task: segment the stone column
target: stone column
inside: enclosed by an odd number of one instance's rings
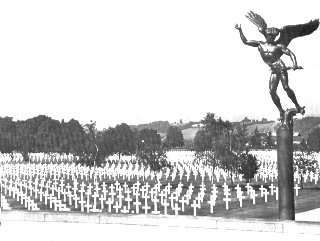
[[[279,216],[280,220],[295,220],[294,194],[294,190],[293,189],[294,185],[293,158],[293,116],[297,113],[296,109],[290,109],[285,112],[285,117],[277,131],[277,152],[278,174],[279,202]]]

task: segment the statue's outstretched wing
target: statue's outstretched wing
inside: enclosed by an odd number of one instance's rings
[[[319,25],[319,19],[315,19],[317,20],[312,20],[309,22],[304,24],[292,25],[284,26],[280,31],[280,36],[278,40],[277,39],[277,44],[281,44],[286,46],[287,47],[291,41],[293,39],[297,37],[308,35],[315,31],[318,27]]]

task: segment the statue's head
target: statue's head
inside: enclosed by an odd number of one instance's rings
[[[276,28],[272,27],[273,28],[267,28],[259,30],[265,37],[267,42],[273,42],[276,38],[280,32],[280,30]]]

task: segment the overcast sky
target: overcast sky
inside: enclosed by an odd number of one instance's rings
[[[304,23],[320,16],[318,1],[227,1],[149,0],[83,1],[79,0],[31,1],[0,1],[0,75],[1,81],[0,106],[0,116],[10,116],[16,119],[24,119],[44,114],[60,120],[74,118],[84,123],[94,119],[100,128],[111,126],[124,122],[131,124],[143,123],[158,120],[178,121],[199,120],[208,112],[213,112],[224,119],[238,120],[246,116],[260,119],[264,117],[274,119],[278,118],[278,113],[270,98],[268,90],[269,68],[262,62],[257,49],[243,45],[234,26],[235,22],[241,24],[248,39],[262,40],[263,36],[259,34],[256,27],[245,18],[245,14],[251,9],[264,17],[269,26],[279,27],[289,24]],[[295,40],[288,46],[297,56],[298,64],[303,66],[305,70],[289,71],[289,83],[296,93],[299,102],[306,107],[307,115],[320,115],[320,60],[320,29],[309,36]],[[279,85],[279,93],[285,107],[294,107]]]

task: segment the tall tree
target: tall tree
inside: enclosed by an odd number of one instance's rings
[[[16,127],[15,123],[12,119],[11,117],[3,117],[5,118],[0,118],[0,151],[8,153],[13,151],[16,147]]]
[[[308,145],[312,151],[319,152],[320,150],[320,127],[316,127],[318,128],[314,128],[309,135],[307,141]]]
[[[256,127],[253,134],[250,139],[251,147],[255,149],[257,149],[261,148],[261,135],[257,127]]]
[[[238,160],[239,160],[239,173],[242,174],[243,174],[243,176],[248,184],[250,181],[254,176],[257,172],[259,168],[259,166],[257,158],[251,154],[250,154],[247,152],[243,153],[241,153]]]
[[[265,141],[267,150],[268,149],[272,149],[276,146],[275,145],[274,141],[272,137],[272,133],[273,132],[269,131],[266,136],[266,140]]]
[[[196,152],[201,152],[211,150],[213,149],[212,140],[212,138],[209,133],[205,130],[199,130],[196,134],[193,141],[194,143],[194,148]]]
[[[229,138],[221,138],[215,145],[215,155],[219,160],[219,167],[228,172],[229,172],[231,183],[233,186],[233,177],[238,173],[239,165],[239,158],[237,154],[238,153],[233,152],[230,148]]]
[[[96,152],[97,152],[96,139],[97,134],[98,132],[96,128],[96,122],[92,121],[91,122],[84,125],[84,130],[86,134],[86,138],[89,143],[88,147],[87,147],[89,151],[93,153]]]
[[[60,123],[59,121],[48,118],[40,123],[35,134],[35,144],[36,152],[47,152],[45,153],[52,152],[56,152],[57,150],[56,142],[55,141],[57,133],[59,133],[60,129]]]
[[[182,132],[180,128],[176,126],[170,126],[167,131],[167,133],[166,138],[164,143],[166,148],[172,148],[181,147],[184,145],[184,141]]]
[[[103,140],[102,144],[104,149],[106,153],[107,154],[112,155],[110,154],[115,154],[117,150],[116,145],[116,133],[115,129],[110,127],[109,129],[105,130],[104,129],[103,136]]]
[[[142,161],[145,165],[149,165],[152,170],[159,170],[164,167],[168,165],[165,152],[161,144],[161,138],[159,134],[154,130],[150,129],[143,129],[138,133],[137,142],[137,156],[138,160]]]
[[[195,157],[195,161],[200,162],[204,161],[205,164],[213,167],[214,170],[217,165],[218,165],[218,160],[214,152],[214,148],[212,144],[212,138],[211,138],[209,133],[205,130],[199,130],[196,134],[193,141],[194,143]]]
[[[24,161],[29,161],[29,157],[28,154],[29,152],[33,152],[34,148],[34,136],[30,129],[28,124],[27,121],[17,121],[16,125],[17,139],[17,150],[21,152],[23,157]]]
[[[241,123],[240,124],[236,126],[234,131],[228,133],[231,135],[231,144],[232,148],[231,149],[239,155],[244,151],[248,149],[247,143],[248,145],[248,139],[247,128],[245,124]]]
[[[133,132],[127,124],[123,123],[119,125],[118,125],[114,128],[115,140],[114,139],[115,143],[114,149],[115,153],[118,153],[120,159],[120,155],[123,154],[127,155],[134,154],[136,149],[135,142],[135,137]]]
[[[207,113],[203,120],[200,122],[204,125],[204,129],[198,132],[194,140],[194,145],[196,152],[196,159],[204,158],[206,162],[210,164],[214,167],[218,165],[224,169],[229,172],[232,181],[233,176],[237,171],[237,165],[235,155],[231,150],[230,145],[231,138],[230,133],[232,130],[232,124],[228,121],[224,121],[220,118],[216,119],[215,114],[211,113]]]
[[[213,113],[207,113],[203,120],[201,120],[201,122],[204,126],[205,130],[210,136],[211,137],[213,142],[217,141],[223,136],[229,135],[228,134],[227,130],[231,129],[232,126],[230,122],[228,121],[223,121],[220,117],[217,119],[215,118],[215,114]]]

